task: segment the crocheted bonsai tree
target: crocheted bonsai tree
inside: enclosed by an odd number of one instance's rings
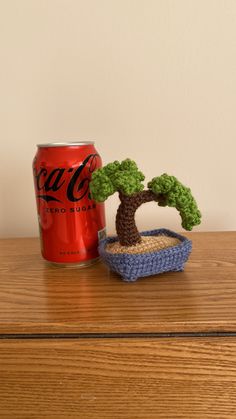
[[[182,227],[187,230],[192,230],[193,226],[200,224],[201,219],[201,215],[190,189],[181,184],[176,177],[166,174],[153,178],[148,184],[148,189],[144,190],[143,182],[145,178],[143,174],[138,168],[135,162],[129,159],[127,159],[121,162],[115,161],[102,168],[96,170],[92,175],[92,179],[90,183],[90,190],[92,198],[98,202],[103,202],[110,196],[118,191],[121,203],[118,209],[116,217],[116,228],[119,241],[122,246],[131,246],[141,242],[141,236],[136,226],[135,219],[135,212],[144,202],[156,201],[159,206],[165,206],[174,207],[179,211],[182,221]]]

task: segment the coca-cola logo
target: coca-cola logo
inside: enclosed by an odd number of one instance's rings
[[[45,167],[40,167],[38,170],[34,167],[35,187],[38,192],[37,197],[47,202],[54,201],[59,202],[63,202],[55,197],[53,193],[55,193],[63,187],[66,187],[66,194],[68,201],[75,202],[79,201],[88,194],[90,199],[89,190],[89,183],[91,174],[97,167],[97,160],[98,154],[89,154],[79,167],[75,168],[55,168],[49,172]],[[71,174],[68,182],[68,173]]]

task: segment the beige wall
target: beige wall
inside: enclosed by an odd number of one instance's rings
[[[8,0],[1,2],[0,27],[0,110],[1,154],[0,176],[1,180],[0,237],[15,236],[32,236],[38,234],[31,168],[31,161],[36,150],[35,144],[54,139],[95,139],[105,163],[129,156],[136,160],[148,180],[164,172],[173,173],[184,183],[190,185],[204,216],[200,230],[236,230],[235,144],[236,132],[235,114],[236,110],[236,0]],[[140,229],[163,226],[180,230],[179,216],[174,209],[160,209],[154,204],[147,204],[138,211],[137,219]],[[107,201],[107,215],[109,232],[114,232],[114,217],[118,199],[114,196]]]

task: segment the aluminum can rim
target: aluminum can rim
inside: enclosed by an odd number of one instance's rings
[[[37,145],[38,148],[51,147],[57,147],[74,146],[92,145],[96,142],[94,141],[79,141],[63,142],[57,141],[59,142],[54,142],[38,144]]]

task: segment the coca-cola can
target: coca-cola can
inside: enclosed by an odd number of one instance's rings
[[[98,259],[98,241],[106,235],[105,226],[105,212],[103,203],[95,203],[90,196],[89,184],[93,171],[102,166],[101,158],[96,150],[92,141],[82,142],[37,144],[38,150],[33,161],[33,170],[38,216],[42,255],[44,259],[53,263],[86,266]]]

